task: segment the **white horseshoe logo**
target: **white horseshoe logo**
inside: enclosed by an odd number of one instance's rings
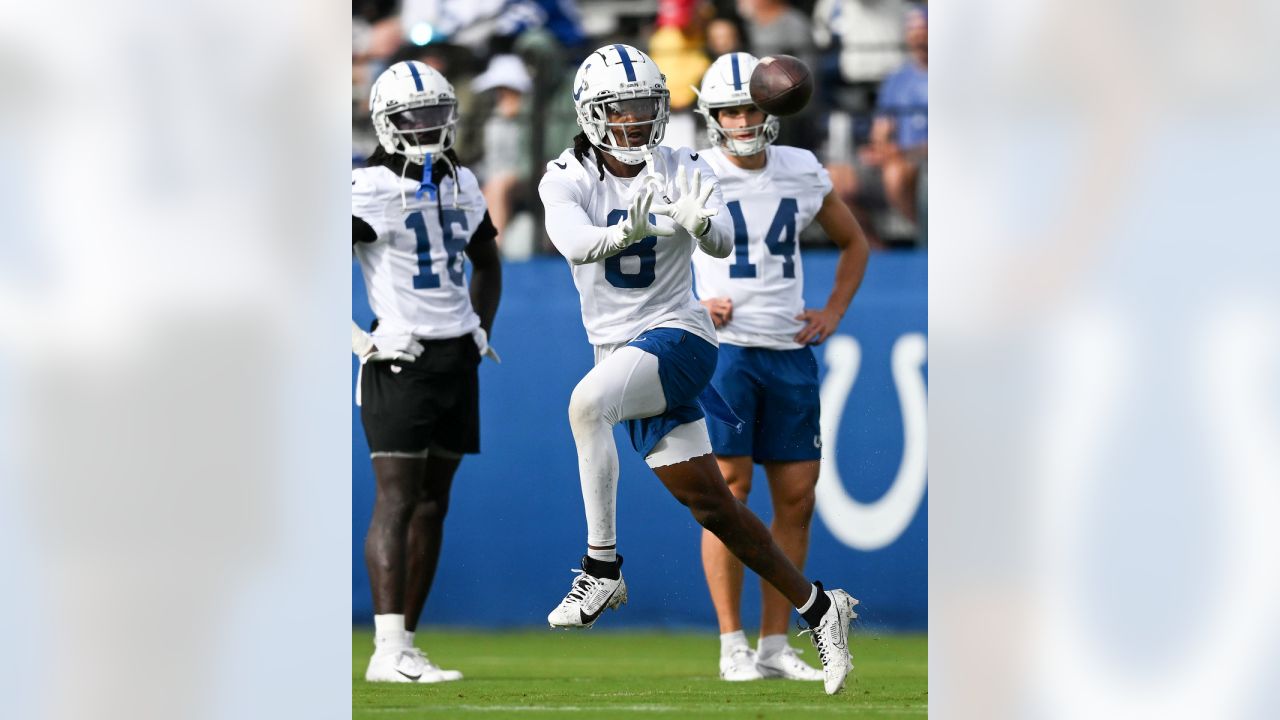
[[[828,340],[824,359],[829,369],[820,391],[822,444],[827,449],[816,489],[816,511],[823,522],[837,539],[852,548],[867,551],[885,548],[897,539],[915,516],[926,487],[927,441],[927,395],[921,368],[928,351],[924,335],[910,332],[897,339],[891,352],[891,366],[902,414],[904,444],[902,457],[893,485],[882,497],[870,503],[862,503],[850,496],[843,485],[837,465],[839,428],[846,402],[858,374],[861,357],[860,346],[852,336],[836,335]]]

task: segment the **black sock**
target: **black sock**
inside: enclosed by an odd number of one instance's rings
[[[827,611],[831,606],[831,601],[824,591],[820,581],[815,581],[814,584],[817,589],[817,595],[812,605],[802,616],[810,628],[816,628]]]
[[[605,561],[589,557],[584,555],[582,561],[582,568],[586,573],[595,577],[616,580],[620,578],[620,567],[624,558],[619,554],[616,561],[612,563]]]

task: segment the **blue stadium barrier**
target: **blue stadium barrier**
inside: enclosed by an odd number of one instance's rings
[[[578,299],[566,262],[553,257],[504,266],[504,292],[493,338],[504,364],[481,363],[482,454],[465,458],[456,478],[437,578],[424,614],[424,624],[471,626],[538,626],[566,591],[586,541],[575,454],[566,408],[573,386],[591,367],[592,353],[580,321]],[[927,253],[874,253],[863,286],[835,336],[816,350],[823,379],[824,475],[820,483],[807,575],[846,588],[863,602],[859,609],[866,627],[893,630],[927,629],[927,505],[924,414],[927,379]],[[715,628],[715,617],[701,570],[698,526],[662,486],[617,430],[621,467],[618,510],[619,548],[625,556],[630,604],[605,618],[607,626]],[[353,544],[352,608],[355,623],[371,623],[372,610],[362,542],[372,508],[375,487],[358,410],[353,403],[352,466]],[[837,255],[828,251],[805,251],[806,302],[820,308],[831,289]],[[359,268],[353,263],[353,318],[366,328],[372,320]],[[753,634],[759,607],[758,580],[749,573],[743,600],[747,631]],[[768,489],[762,470],[757,468],[749,505],[768,522]]]

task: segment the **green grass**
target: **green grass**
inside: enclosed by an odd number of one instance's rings
[[[430,629],[419,632],[418,642],[438,664],[465,672],[463,681],[431,685],[366,683],[362,677],[373,646],[369,630],[353,632],[352,718],[659,718],[752,718],[760,720],[824,717],[892,718],[927,717],[927,638],[923,635],[856,636],[852,644],[855,667],[842,694],[826,697],[820,683],[775,680],[728,684],[718,679],[718,639],[714,633],[516,631],[499,633]],[[794,647],[808,647],[801,657],[815,663],[815,651],[793,638]]]

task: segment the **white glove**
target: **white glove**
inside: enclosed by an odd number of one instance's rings
[[[649,214],[653,199],[653,192],[652,188],[647,188],[634,198],[626,218],[610,228],[609,241],[610,245],[619,250],[623,249],[649,236],[672,236],[676,230],[661,227],[649,222]]]
[[[701,170],[695,169],[691,182],[686,184],[685,166],[680,165],[674,182],[679,199],[670,204],[661,204],[651,207],[654,213],[668,216],[695,237],[700,237],[706,233],[710,224],[709,218],[719,213],[717,209],[706,209],[706,204],[715,189],[714,183],[709,183],[703,189]]]
[[[488,357],[497,363],[501,364],[501,358],[493,347],[488,342],[487,332],[482,327],[478,327],[472,331],[472,336],[482,357]]]
[[[372,361],[397,361],[410,363],[415,362],[424,349],[420,343],[411,339],[407,347],[400,350],[382,350],[377,348],[373,338],[352,322],[352,351],[360,360],[362,364]]]

